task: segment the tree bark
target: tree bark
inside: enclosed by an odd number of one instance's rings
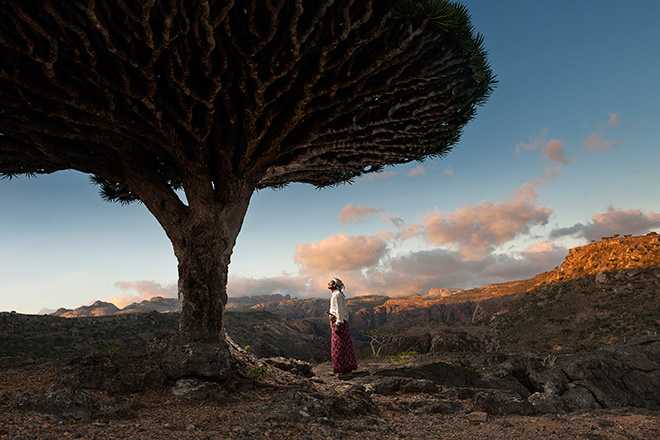
[[[160,223],[171,241],[178,264],[178,292],[180,309],[179,332],[182,342],[220,343],[226,341],[224,325],[224,310],[227,300],[228,271],[232,253],[255,187],[252,181],[227,179],[220,188],[213,188],[194,180],[184,183],[188,205],[183,204],[170,188],[165,188],[143,180],[132,187],[141,189],[140,198]]]
[[[250,194],[237,194],[221,206],[211,206],[202,210],[192,210],[178,240],[173,241],[175,254],[178,261],[178,289],[180,308],[180,319],[179,324],[180,334],[184,340],[192,342],[219,342],[225,340],[224,317],[224,310],[227,300],[227,289],[228,273],[231,256],[249,204]]]

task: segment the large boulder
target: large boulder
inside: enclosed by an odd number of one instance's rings
[[[550,362],[532,363],[527,373],[532,393],[529,399],[538,413],[546,413],[604,408],[637,407],[660,411],[660,336],[648,336],[632,340],[625,344],[608,346],[600,350],[557,356]]]

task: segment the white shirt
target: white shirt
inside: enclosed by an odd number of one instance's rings
[[[329,313],[336,317],[338,323],[344,323],[347,319],[347,311],[346,300],[344,294],[340,290],[336,290],[332,292],[330,304],[330,308]]]

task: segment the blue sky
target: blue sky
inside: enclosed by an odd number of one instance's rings
[[[443,159],[388,168],[382,174],[365,176],[354,184],[320,191],[306,185],[292,185],[280,191],[264,190],[254,195],[230,265],[230,295],[285,293],[300,297],[327,295],[324,286],[332,275],[344,279],[349,296],[373,293],[394,296],[445,287],[467,288],[528,277],[560,265],[569,249],[612,234],[641,234],[660,229],[660,203],[656,194],[660,183],[660,118],[659,3],[655,1],[467,1],[476,30],[484,35],[491,65],[499,80],[498,88],[469,125],[453,151]],[[176,296],[177,268],[171,246],[161,228],[142,205],[122,206],[103,202],[85,174],[62,171],[53,175],[0,181],[0,309],[31,313],[62,307],[73,308],[99,299],[112,300],[121,306],[156,295]]]

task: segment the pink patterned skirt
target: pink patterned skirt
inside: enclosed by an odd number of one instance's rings
[[[355,351],[352,342],[348,322],[343,322],[339,327],[338,333],[335,333],[336,323],[332,323],[331,350],[331,356],[334,373],[346,373],[357,369],[357,360]]]

